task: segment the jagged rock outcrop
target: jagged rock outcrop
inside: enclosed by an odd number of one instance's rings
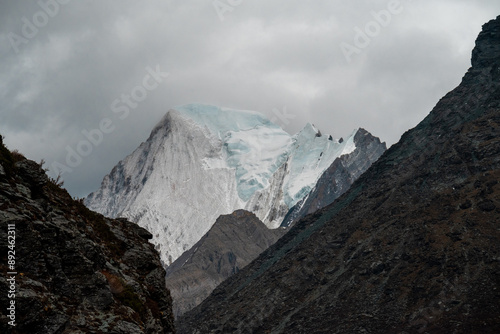
[[[113,220],[88,210],[80,201],[73,200],[66,191],[56,185],[55,180],[49,180],[40,165],[8,151],[0,141],[0,244],[2,249],[0,267],[3,274],[14,279],[9,281],[4,278],[0,282],[0,288],[3,292],[0,296],[0,332],[40,334],[59,333],[174,333],[171,297],[165,286],[164,272],[158,255],[148,240],[152,237],[150,233],[135,224],[123,219]],[[15,310],[7,310],[13,301]],[[14,297],[8,295],[12,292]]]
[[[414,129],[410,130],[359,178],[346,193],[329,206],[301,220],[282,238],[241,271],[224,282],[200,305],[178,320],[179,333],[481,333],[500,333],[500,31],[500,16],[485,25],[477,40],[472,59],[472,65],[459,86],[441,99],[429,115]]]
[[[352,153],[341,156],[335,159],[328,169],[321,175],[316,185],[306,197],[305,197],[290,210],[285,217],[281,225],[283,227],[290,227],[293,223],[301,218],[318,210],[330,204],[348,190],[354,181],[366,171],[386,150],[386,144],[381,142],[379,138],[375,137],[364,129],[360,128],[356,133],[354,137],[354,143],[356,148]]]
[[[166,286],[172,292],[174,315],[178,316],[190,310],[204,300],[223,280],[236,273],[258,256],[262,252],[277,241],[284,233],[284,229],[269,229],[252,213],[242,210],[237,210],[231,214],[220,216],[207,234],[189,250],[184,253],[171,265],[167,269]]]

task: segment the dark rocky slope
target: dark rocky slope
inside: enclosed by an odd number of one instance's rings
[[[203,301],[223,280],[236,273],[279,239],[284,233],[284,229],[269,230],[253,213],[242,210],[238,210],[231,214],[220,216],[210,230],[189,250],[184,253],[167,268],[166,286],[172,292],[174,315],[178,316],[193,308]]]
[[[1,253],[0,268],[4,277],[0,282],[0,332],[5,333],[162,333],[174,333],[170,293],[165,288],[165,272],[153,247],[147,240],[152,237],[149,232],[128,221],[108,219],[87,209],[81,202],[73,200],[67,192],[48,179],[40,165],[6,149],[0,141],[0,237]],[[15,250],[15,268],[8,268],[7,249],[7,227],[15,223]],[[16,271],[15,280],[16,284],[15,299],[8,297],[9,285],[4,276],[11,271]],[[7,308],[11,300],[15,301],[15,327],[10,326]]]
[[[288,227],[292,226],[294,222],[307,215],[313,213],[322,208],[330,204],[348,190],[354,181],[358,178],[386,151],[386,143],[381,143],[379,138],[375,137],[364,129],[360,128],[354,137],[354,141],[356,148],[351,154],[347,154],[335,159],[329,168],[320,177],[316,185],[307,196],[298,203],[288,212],[281,225],[283,227]]]
[[[434,109],[418,126],[404,134],[399,142],[393,146],[336,201],[320,211],[301,220],[282,238],[241,271],[224,282],[200,305],[178,320],[179,333],[500,333],[500,27],[500,16],[484,26],[472,55],[472,65],[459,86],[440,100]]]

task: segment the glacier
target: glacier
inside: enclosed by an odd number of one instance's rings
[[[219,216],[240,209],[251,211],[270,228],[278,228],[287,212],[310,192],[323,172],[340,156],[353,152],[357,148],[353,140],[357,129],[345,140],[338,140],[328,135],[323,135],[313,124],[308,124],[298,133],[292,136],[263,114],[255,111],[236,110],[201,104],[189,104],[170,109],[152,131],[148,139],[131,154],[117,164],[110,173],[104,177],[100,188],[84,200],[88,207],[109,217],[126,217],[153,233],[152,241],[165,265],[169,265],[185,251],[190,248],[207,232]]]

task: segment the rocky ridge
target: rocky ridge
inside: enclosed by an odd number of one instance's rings
[[[170,293],[165,287],[164,271],[157,253],[148,241],[153,236],[144,229],[124,219],[110,219],[89,210],[79,201],[73,200],[67,192],[58,186],[56,180],[49,180],[39,163],[28,160],[18,153],[7,151],[0,138],[0,242],[2,250],[0,268],[3,273],[14,272],[15,287],[14,298],[9,298],[10,283],[4,278],[0,282],[2,293],[0,297],[0,333],[121,333],[175,333]],[[14,226],[15,236],[15,263],[9,263],[7,258],[8,226]],[[7,308],[11,301],[15,301],[15,319]]]
[[[335,159],[328,169],[321,175],[316,184],[309,194],[293,207],[289,211],[281,224],[282,227],[290,227],[293,223],[301,218],[318,210],[330,204],[348,190],[354,181],[362,175],[386,150],[386,144],[380,142],[380,139],[372,135],[364,129],[360,128],[356,133],[354,137],[354,141],[356,148],[352,153],[341,156]]]
[[[174,315],[179,316],[201,303],[213,290],[219,284],[227,278],[239,271],[275,242],[285,233],[285,229],[269,229],[252,213],[242,210],[237,210],[231,214],[220,216],[207,234],[189,250],[184,253],[171,265],[167,268],[166,285],[172,294]]]

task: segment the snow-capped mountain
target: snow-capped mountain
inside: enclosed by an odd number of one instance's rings
[[[357,130],[345,140],[337,140],[330,136],[321,134],[313,125],[308,124],[296,135],[292,136],[259,112],[233,110],[198,104],[190,104],[170,110],[154,128],[147,141],[143,143],[130,155],[120,162],[104,179],[99,190],[89,195],[85,201],[88,207],[110,217],[125,216],[153,233],[153,241],[165,264],[169,264],[191,247],[206,233],[221,214],[228,214],[238,209],[245,209],[252,212],[270,228],[277,228],[290,208],[310,192],[321,174],[328,168],[337,157],[353,152],[356,147],[354,140]]]

